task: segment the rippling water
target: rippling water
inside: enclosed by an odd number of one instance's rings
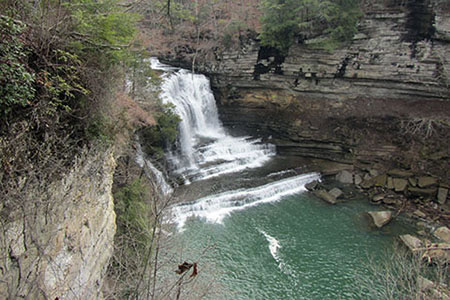
[[[357,298],[358,285],[354,282],[356,276],[370,276],[364,266],[369,257],[379,257],[392,246],[393,237],[408,230],[397,221],[381,230],[372,230],[361,213],[374,208],[369,207],[366,200],[349,202],[333,206],[323,202],[305,191],[305,184],[321,177],[316,173],[301,174],[304,165],[295,163],[291,158],[275,157],[276,150],[273,145],[248,136],[236,137],[229,134],[219,121],[214,99],[207,78],[201,75],[193,75],[184,70],[174,70],[153,60],[153,67],[168,71],[163,84],[161,97],[164,103],[172,103],[177,113],[181,116],[179,148],[176,152],[167,154],[174,174],[181,175],[188,184],[175,189],[174,196],[181,203],[171,208],[172,222],[177,223],[175,239],[183,249],[178,261],[197,261],[199,268],[198,281],[217,279],[216,292],[210,299],[348,299]],[[164,179],[161,175],[150,167],[157,178]]]
[[[215,274],[205,274],[205,278],[216,275],[224,290],[221,299],[357,299],[358,286],[355,282],[355,275],[370,276],[364,266],[370,257],[380,257],[392,247],[394,237],[400,233],[408,232],[408,228],[400,223],[391,224],[381,231],[371,229],[362,213],[369,208],[363,201],[353,201],[335,206],[331,206],[315,198],[308,193],[298,195],[290,196],[279,202],[259,205],[246,210],[234,212],[223,220],[223,224],[215,224],[196,219],[189,220],[185,226],[185,231],[178,233],[183,240],[188,251],[184,254],[186,259],[194,257],[208,245],[215,244],[215,250],[208,260],[201,261],[199,265],[210,264],[215,266]],[[212,299],[217,299],[220,295],[215,295]]]

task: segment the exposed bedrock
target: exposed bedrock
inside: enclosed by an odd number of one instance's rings
[[[272,138],[280,153],[327,159],[359,165],[394,164],[424,172],[437,172],[448,179],[449,152],[450,96],[450,6],[439,1],[411,0],[407,1],[374,1],[370,10],[360,22],[358,32],[350,45],[331,51],[313,49],[311,39],[292,46],[287,57],[282,57],[273,49],[261,47],[258,41],[250,39],[237,50],[217,54],[216,59],[197,64],[197,69],[209,76],[217,99],[222,122],[228,127],[246,130],[252,133]],[[182,56],[170,59],[172,63],[185,64],[190,58]]]

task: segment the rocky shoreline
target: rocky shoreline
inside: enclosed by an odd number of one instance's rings
[[[391,169],[387,170],[371,169],[345,169],[334,171],[325,170],[322,182],[316,181],[306,185],[307,189],[317,197],[332,205],[340,203],[359,195],[368,200],[374,207],[374,211],[367,211],[367,217],[371,222],[375,230],[382,228],[399,216],[404,216],[414,224],[417,230],[415,234],[400,235],[398,241],[410,252],[429,264],[436,266],[449,266],[450,258],[449,199],[449,190],[448,185],[437,177],[421,175],[405,169]],[[439,295],[439,299],[450,299],[450,293],[447,286],[437,286],[430,280],[423,277],[424,289],[430,289],[435,295]]]

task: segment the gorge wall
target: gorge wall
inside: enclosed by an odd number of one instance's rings
[[[113,150],[101,151],[92,150],[80,156],[71,171],[61,180],[50,184],[42,183],[43,189],[37,189],[34,195],[23,195],[27,202],[23,204],[21,210],[10,212],[8,217],[2,217],[3,229],[0,233],[0,239],[3,256],[0,262],[0,299],[100,299],[102,283],[113,249],[113,238],[116,230],[113,198],[111,190],[115,165]],[[4,222],[7,218],[10,222]]]
[[[450,80],[450,10],[448,6],[437,1],[410,0],[406,1],[374,1],[359,24],[358,31],[351,44],[333,51],[314,49],[311,44],[319,39],[302,41],[292,46],[287,56],[283,57],[273,49],[263,47],[254,39],[249,39],[236,51],[229,51],[216,55],[215,62],[208,61],[197,66],[200,71],[209,75],[218,103],[222,121],[231,128],[239,128],[271,138],[280,153],[319,158],[348,163],[362,167],[375,164],[394,164],[424,172],[433,173],[448,179],[448,164],[449,160]],[[170,60],[183,66],[188,60],[185,56]]]

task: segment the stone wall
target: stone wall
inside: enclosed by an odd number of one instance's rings
[[[3,254],[0,264],[0,299],[100,299],[102,282],[113,249],[113,239],[116,229],[113,199],[111,191],[115,166],[112,150],[100,153],[93,151],[84,154],[75,164],[71,172],[59,181],[36,189],[36,195],[23,195],[26,202],[19,211],[11,212],[8,219],[13,220],[3,224],[3,229],[0,233],[0,247]]]
[[[334,51],[313,49],[309,40],[293,46],[286,57],[282,57],[273,49],[261,47],[257,41],[251,39],[237,51],[230,51],[217,55],[216,61],[202,63],[197,67],[211,78],[211,84],[216,96],[222,121],[230,128],[236,128],[269,137],[280,153],[325,159],[364,166],[376,163],[388,163],[408,168],[414,168],[419,172],[437,172],[447,179],[449,174],[442,165],[448,164],[450,156],[449,134],[450,114],[449,88],[450,64],[450,11],[425,0],[404,1],[377,1],[384,4],[374,4],[359,24],[359,31],[350,44]]]

